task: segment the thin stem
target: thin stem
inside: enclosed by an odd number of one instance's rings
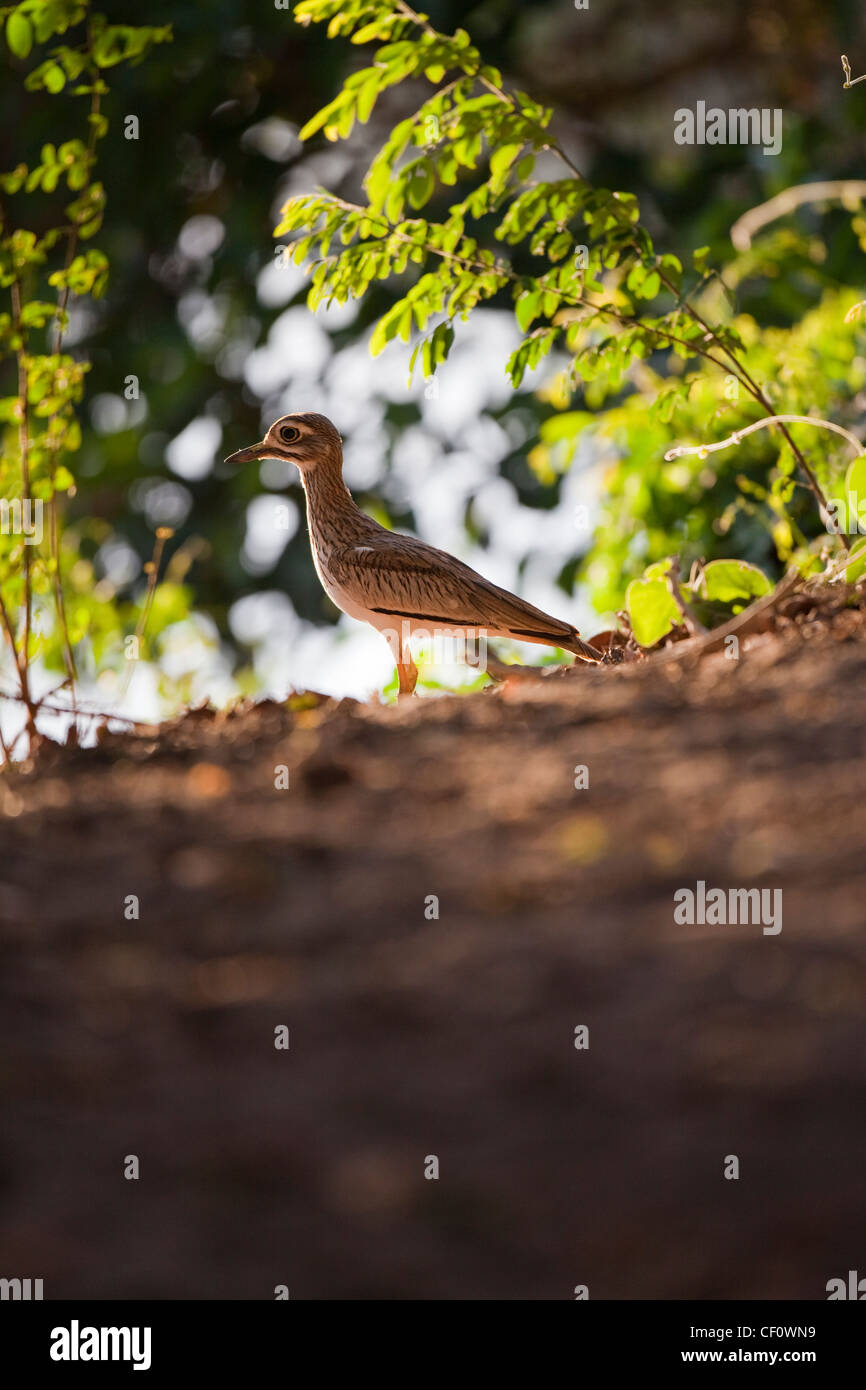
[[[92,118],[99,117],[101,104],[101,94],[97,89],[91,93],[90,114],[90,128],[85,161],[89,170],[93,163],[97,138],[97,120]],[[70,292],[68,283],[64,282],[59,292],[57,306],[54,318],[55,337],[54,352],[59,355],[61,348],[64,329],[62,320],[67,308]],[[77,251],[79,240],[79,227],[77,223],[72,226],[67,246],[64,267],[64,273],[68,271]],[[95,85],[99,70],[91,67],[91,79]],[[91,51],[92,41],[90,27],[88,24],[88,51]]]
[[[681,299],[669,278],[657,267],[660,278],[687,314],[704,329],[710,341],[731,363],[734,375],[765,411],[771,412],[772,407],[761,386],[757,383],[732,349],[723,342],[718,333],[689,301],[688,294]],[[639,323],[581,298],[577,303],[633,326],[639,326],[671,343],[679,343],[687,347],[689,351],[725,369],[725,365],[710,353],[693,343],[684,344],[675,336]],[[780,428],[816,500],[819,510],[826,512],[827,502],[816,474],[780,419]],[[424,31],[428,36],[439,38],[438,32],[404,0],[398,0],[396,10]],[[575,178],[585,183],[583,174],[554,138],[546,143],[546,148],[556,154]],[[495,262],[492,267],[462,259],[433,247],[427,247],[428,251],[461,264],[468,269],[499,270]],[[479,81],[501,100],[514,107],[514,99],[488,78],[479,73]],[[845,86],[851,85],[849,61],[843,56],[842,62],[846,78]],[[518,280],[516,276],[504,269],[498,272],[511,280]],[[847,537],[842,536],[843,544],[848,547]]]
[[[716,332],[687,298],[683,303],[684,310],[707,332],[733,365],[739,378],[756,401],[768,412],[772,412],[772,405],[762,389],[753,378],[733,350],[721,341]],[[816,475],[780,417],[780,429],[800,467],[817,502],[819,513],[828,514],[828,503]],[[676,292],[676,288],[665,274],[659,270],[660,279],[671,292]],[[844,548],[851,548],[847,537],[843,533],[840,537]]]
[[[585,308],[613,319],[626,327],[641,328],[667,343],[681,346],[695,356],[699,356],[724,371],[730,371],[729,363],[734,367],[733,374],[766,411],[772,408],[763,392],[730,348],[720,341],[716,333],[687,300],[683,302],[683,308],[727,357],[730,363],[724,362],[696,342],[683,339],[665,329],[653,327],[611,308],[580,297],[575,298],[558,289],[561,299],[571,307]],[[424,250],[450,263],[456,264],[467,270],[492,271],[511,283],[519,284],[522,279],[503,262],[497,260],[491,265],[425,243]],[[827,503],[816,477],[785,427],[780,427],[798,462],[818,503],[819,510],[828,511]],[[392,229],[385,223],[383,236],[418,245],[410,236]],[[334,203],[348,211],[365,212],[360,205],[329,195]],[[659,271],[660,279],[675,294],[676,289],[665,274]],[[840,538],[845,548],[850,546],[844,533]]]
[[[568,307],[585,308],[613,319],[627,327],[639,328],[652,333],[666,342],[684,347],[691,353],[704,358],[724,371],[727,366],[696,342],[682,339],[665,329],[655,328],[605,305],[600,305],[581,297],[569,296],[564,290],[555,291]],[[479,260],[459,256],[454,252],[425,243],[423,249],[439,258],[468,270],[477,270],[486,273],[494,272],[511,283],[519,285],[524,278],[517,274],[504,262],[496,259],[491,265]],[[418,243],[407,234],[398,232],[386,223],[382,238],[395,239],[417,247]],[[367,210],[359,205],[329,194],[330,201],[348,211],[363,213]],[[747,386],[746,380],[740,376],[743,385]]]
[[[789,414],[767,417],[736,431],[724,440],[709,444],[677,446],[668,451],[664,457],[667,462],[683,456],[696,454],[701,456],[726,449],[739,444],[743,438],[757,431],[779,423],[790,423],[807,424],[826,429],[843,436],[856,450],[859,457],[866,453],[861,441],[849,431],[833,422],[815,417]]]
[[[16,334],[22,343],[16,350],[18,387],[19,447],[22,481],[22,509],[30,504],[29,436],[27,402],[28,390],[28,377],[25,347],[25,332],[21,322],[22,307],[20,282],[16,277],[11,286],[12,315]],[[25,537],[23,557],[24,585],[24,623],[22,648],[20,659],[16,658],[22,694],[28,710],[28,727],[31,737],[36,735],[35,714],[29,690],[29,652],[32,617],[32,585],[30,548]],[[6,614],[3,619],[9,634],[13,632]],[[14,634],[11,639],[15,649]]]
[[[430,37],[442,39],[443,35],[432,26],[416,12],[403,0],[398,0],[396,10],[410,20]],[[506,92],[483,74],[477,73],[478,81],[489,91],[506,104],[513,108],[517,105],[512,94]],[[585,182],[584,176],[556,140],[546,141],[544,148],[555,152],[567,166],[575,177]]]
[[[42,701],[39,707],[51,712],[61,714],[70,714],[75,713],[82,718],[97,719],[121,722],[131,727],[150,731],[155,726],[116,713],[79,708],[75,712],[69,707],[52,704]],[[17,703],[23,702],[21,696],[17,693],[0,690],[0,698]]]
[[[77,668],[69,632],[62,581],[57,496],[54,486],[57,464],[57,450],[55,445],[51,451],[50,474],[52,489],[49,505],[49,536],[52,588],[57,616],[62,638],[62,647],[65,667],[70,685],[73,709],[76,703]],[[91,93],[89,130],[86,158],[88,172],[93,163],[97,138],[97,118],[100,114],[101,94],[96,88],[99,72],[92,62],[92,28],[88,19],[87,34],[88,55],[91,59],[89,70],[94,89]],[[64,281],[59,291],[54,320],[54,354],[60,358],[64,333],[64,322],[69,300],[70,290],[64,274]],[[64,263],[64,273],[68,271],[77,252],[79,241],[79,228],[77,223],[70,226]],[[48,423],[48,433],[56,412]]]
[[[808,183],[789,187],[765,202],[752,208],[737,219],[730,229],[731,240],[736,250],[744,252],[750,248],[754,237],[761,228],[805,204],[828,201],[861,200],[866,194],[866,180],[834,180]]]
[[[429,22],[416,12],[403,0],[398,0],[396,10],[414,23],[419,27],[429,36],[438,38],[440,35],[429,23]]]
[[[679,557],[674,557],[671,561],[668,568],[668,575],[673,598],[683,618],[685,626],[693,635],[706,633],[708,629],[700,621],[684,598],[680,589],[681,573]]]
[[[21,689],[21,698],[27,707],[28,715],[28,728],[35,732],[35,710],[30,696],[26,670],[22,670],[21,660],[16,643],[14,628],[0,589],[0,620],[9,642],[12,653],[13,661]]]
[[[156,532],[156,537],[152,558],[147,567],[148,581],[145,600],[135,635],[137,653],[145,632],[155,593],[165,541],[173,535],[172,529],[167,527],[159,527]],[[120,692],[120,700],[124,699],[128,691],[138,657],[136,653],[135,659],[131,660]]]
[[[55,605],[61,630],[64,658],[74,708],[76,698],[75,689],[78,677],[76,664],[69,634],[60,566],[59,526],[56,493],[52,493],[49,505],[49,533],[50,555],[52,566],[52,585],[55,601]],[[55,474],[52,469],[52,483]]]
[[[847,89],[865,80],[866,80],[866,74],[853,80],[851,78],[851,69],[849,61],[846,55],[841,55],[841,61],[845,78],[843,85],[843,89]]]

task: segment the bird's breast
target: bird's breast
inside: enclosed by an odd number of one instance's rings
[[[356,619],[369,622],[371,619],[370,610],[348,591],[335,575],[330,563],[332,552],[328,547],[318,547],[314,545],[313,550],[314,565],[322,586],[330,599],[343,612]]]

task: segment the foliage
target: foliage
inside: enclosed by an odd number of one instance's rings
[[[664,461],[665,450],[680,436],[709,439],[720,421],[728,432],[775,413],[843,415],[864,383],[863,337],[853,290],[828,290],[815,302],[822,248],[789,228],[772,228],[721,273],[710,264],[706,245],[695,251],[685,269],[678,256],[657,250],[632,193],[595,187],[581,174],[552,132],[553,112],[522,92],[508,90],[463,29],[445,36],[402,0],[302,0],[295,12],[300,24],[327,23],[329,36],[378,46],[370,62],[350,73],[337,96],[308,122],[301,136],[346,140],[356,123],[366,123],[387,89],[410,80],[425,94],[412,115],[397,122],[369,165],[361,204],[325,192],[289,199],[275,235],[291,238],[291,255],[311,268],[310,307],[366,296],[377,282],[395,283],[400,293],[378,320],[369,345],[375,354],[396,337],[412,344],[410,363],[430,376],[450,352],[456,322],[483,304],[509,300],[523,338],[505,367],[514,387],[551,352],[563,365],[549,399],[559,408],[545,423],[530,461],[544,479],[568,467],[586,431],[614,458],[605,479],[603,513],[585,568],[593,594],[602,609],[620,605],[626,580],[676,550],[687,563],[734,544],[746,560],[766,556],[769,536],[778,564],[815,568],[816,555],[833,543],[824,528],[828,498],[840,496],[847,459],[837,441],[816,451],[799,426],[781,426],[725,458]],[[748,281],[781,277],[808,288],[813,300],[789,327],[763,326],[736,306],[737,290]],[[663,579],[635,592],[655,596],[663,614]],[[855,205],[853,229],[862,239],[864,221]],[[548,177],[554,156],[562,176]],[[579,393],[587,409],[570,408]]]
[[[0,314],[0,379],[7,387],[0,400],[0,426],[3,432],[0,484],[4,523],[0,530],[0,616],[33,733],[38,705],[31,688],[31,666],[37,655],[46,667],[63,671],[73,688],[80,668],[113,661],[122,666],[124,631],[142,637],[141,604],[116,604],[110,585],[94,583],[93,568],[80,552],[81,533],[65,538],[60,525],[64,499],[76,491],[74,456],[82,444],[78,413],[89,363],[64,349],[71,300],[98,299],[105,291],[110,266],[104,251],[88,244],[101,229],[106,193],[96,175],[97,149],[109,131],[102,105],[109,90],[103,72],[123,62],[136,63],[171,36],[168,27],[112,25],[84,0],[25,0],[0,10],[0,23],[14,68],[20,69],[36,49],[48,49],[24,75],[25,89],[85,101],[83,120],[72,110],[57,123],[83,126],[83,135],[42,144],[39,154],[0,174],[0,288],[8,292],[9,310]],[[186,608],[179,591],[173,618]]]
[[[266,623],[245,631],[234,615],[256,596],[287,595],[301,624],[335,621],[316,579],[303,526],[268,567],[248,569],[242,553],[246,512],[274,483],[253,469],[180,475],[166,457],[170,442],[197,418],[220,423],[221,456],[259,436],[261,425],[305,398],[289,368],[277,385],[260,383],[246,370],[283,316],[299,315],[304,292],[290,269],[279,297],[258,293],[274,260],[267,211],[281,190],[326,187],[361,207],[356,172],[408,115],[464,70],[450,72],[434,87],[422,73],[391,84],[344,144],[316,132],[301,150],[292,133],[383,45],[417,37],[417,25],[365,45],[352,43],[351,27],[327,39],[329,23],[297,25],[287,9],[220,0],[208,7],[151,0],[147,24],[173,27],[173,42],[150,46],[144,64],[123,61],[102,70],[109,135],[98,142],[99,180],[108,192],[103,227],[77,254],[98,246],[112,265],[104,293],[75,302],[84,280],[71,286],[62,352],[87,369],[75,414],[82,446],[62,457],[74,487],[58,496],[61,563],[76,664],[83,681],[101,668],[128,670],[121,643],[140,627],[157,525],[175,528],[141,648],[171,703],[188,696],[189,678],[168,677],[161,596],[182,616],[191,605],[221,663],[240,665],[220,689],[259,690],[280,640]],[[841,0],[803,10],[738,0],[714,15],[714,37],[675,0],[645,10],[584,12],[547,0],[525,7],[437,0],[437,27],[468,26],[488,65],[518,75],[516,84],[556,108],[549,126],[565,148],[581,139],[599,185],[636,192],[659,248],[676,252],[698,294],[697,307],[746,335],[749,354],[771,347],[754,366],[774,409],[817,412],[859,428],[861,329],[842,323],[847,308],[862,300],[863,215],[853,206],[806,209],[762,232],[749,251],[730,261],[729,227],[745,210],[804,179],[861,177],[866,88],[834,91],[840,34],[854,60],[866,40],[862,17]],[[648,566],[678,553],[685,576],[698,558],[743,557],[771,574],[829,541],[779,430],[755,436],[723,454],[664,461],[669,444],[713,440],[766,410],[704,357],[685,362],[666,347],[628,363],[618,385],[574,376],[568,346],[559,335],[542,366],[555,375],[543,393],[528,371],[516,392],[481,402],[482,424],[509,440],[499,468],[524,522],[511,558],[521,566],[533,548],[533,520],[558,507],[566,468],[589,468],[602,510],[581,575],[576,565],[589,532],[577,529],[558,578],[567,593],[578,578],[605,611],[622,608],[627,584]],[[17,58],[5,42],[9,5],[0,24],[0,170],[38,169],[44,146],[89,139],[80,76],[57,94],[25,83],[61,43],[77,48],[81,30],[71,27]],[[781,158],[766,160],[731,146],[667,153],[654,114],[670,108],[683,74],[733,95],[750,82],[786,114]],[[388,472],[408,429],[450,447],[423,404],[389,393],[387,369],[368,413],[376,419],[375,468],[355,495],[388,525],[424,530],[424,520]],[[320,317],[329,355],[321,393],[330,402],[358,345],[425,271],[409,258],[402,274],[373,280],[348,317]],[[460,164],[454,184],[431,119],[427,145],[409,144],[396,165],[426,154],[445,166],[427,205],[404,213],[439,225],[489,172],[485,141],[476,171]],[[49,157],[39,187],[0,195],[19,225],[40,233],[66,221],[61,208],[79,196]],[[497,211],[466,217],[466,234],[516,275],[532,278],[565,264],[493,235],[511,194]],[[833,496],[851,458],[841,441],[793,426],[790,432]],[[55,670],[61,660],[52,594],[39,592],[33,631]],[[543,151],[523,184],[513,163],[508,178],[518,192],[574,174],[554,150]],[[4,496],[21,501],[16,429],[2,419]],[[182,236],[190,218],[218,222],[223,238],[218,248],[191,255]],[[63,267],[61,240],[26,293],[27,302],[57,305],[48,274]],[[4,342],[0,397],[17,397],[17,365]],[[469,543],[484,546],[488,537],[469,504],[463,514]],[[283,151],[265,150],[257,135],[274,124],[288,135]],[[126,112],[140,117],[141,141],[122,138]],[[420,330],[413,315],[412,347],[437,330],[439,314]],[[514,283],[483,303],[514,308]],[[622,24],[641,26],[641,45],[622,45]],[[653,315],[670,304],[665,293],[635,305]],[[602,274],[607,304],[622,276],[618,268]],[[212,689],[204,662],[195,677],[195,699]],[[42,330],[31,325],[31,350],[53,346]],[[142,383],[140,400],[124,399],[129,374]],[[568,226],[578,244],[591,241],[580,218]],[[106,563],[113,550],[124,555],[126,576]],[[352,26],[358,6],[342,5],[340,25]],[[449,349],[447,322],[430,353]],[[11,314],[9,287],[0,290],[0,314]],[[541,313],[521,337],[552,325]],[[691,247],[712,247],[693,269]],[[603,346],[603,325],[596,326],[590,347]]]
[[[714,626],[734,616],[751,603],[772,591],[772,583],[760,569],[741,560],[718,560],[696,567],[693,577],[687,584],[680,583],[671,559],[648,566],[642,578],[632,581],[626,593],[626,607],[634,639],[643,647],[654,646],[683,621],[683,601],[692,617],[704,624]]]

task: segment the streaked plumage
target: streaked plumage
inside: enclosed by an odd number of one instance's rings
[[[375,627],[388,638],[397,663],[401,695],[413,692],[417,674],[409,650],[409,638],[417,631],[475,638],[483,634],[561,647],[588,661],[600,661],[600,654],[582,640],[573,625],[551,616],[487,580],[458,559],[418,539],[386,530],[357,507],[342,479],[342,440],[327,417],[309,413],[285,416],[274,423],[261,443],[237,452],[226,461],[238,463],[271,457],[289,459],[298,466],[305,490],[309,531],[315,567],[326,592],[342,611]]]

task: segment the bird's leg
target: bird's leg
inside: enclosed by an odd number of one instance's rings
[[[405,695],[410,696],[414,693],[418,677],[418,672],[408,647],[402,649],[397,658],[398,688],[398,698]]]
[[[417,669],[412,659],[409,642],[411,631],[409,623],[403,623],[401,631],[394,628],[379,629],[388,645],[396,665],[398,678],[398,698],[405,695],[410,696],[414,693],[418,675]]]

